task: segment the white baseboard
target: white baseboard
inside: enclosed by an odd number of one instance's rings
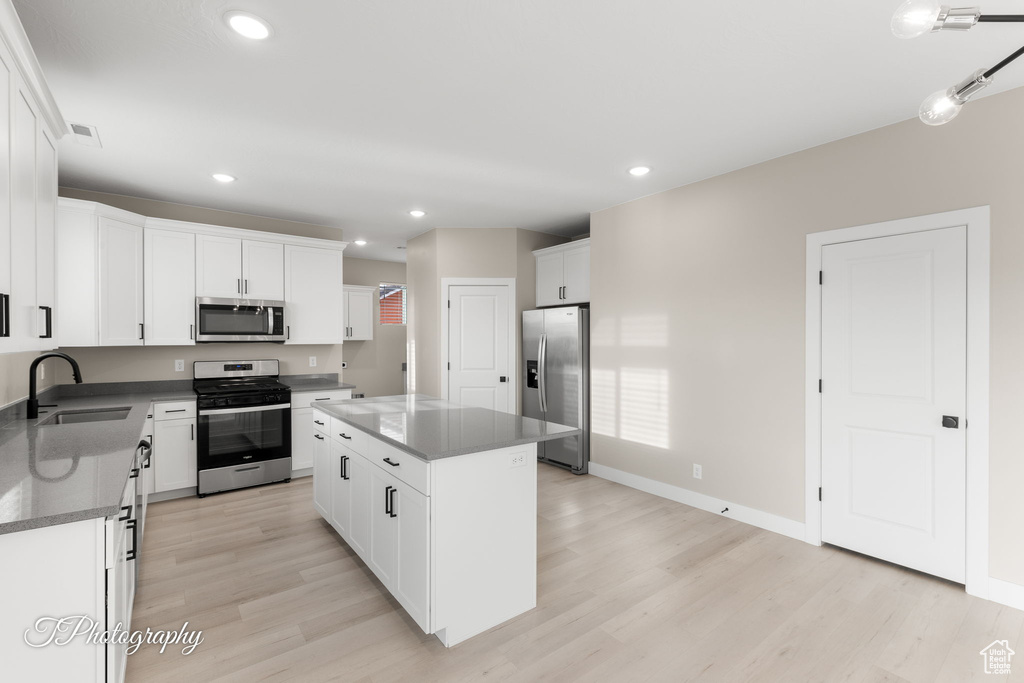
[[[806,542],[804,523],[726,501],[672,485],[629,473],[591,461],[589,465],[589,473],[604,479],[618,483],[693,507],[717,514],[776,533]],[[724,508],[728,508],[728,512],[722,513]]]
[[[1024,586],[990,577],[989,580],[987,599],[1020,610],[1024,610]]]

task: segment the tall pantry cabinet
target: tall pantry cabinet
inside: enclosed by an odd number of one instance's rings
[[[55,280],[54,249],[57,193],[57,141],[66,133],[66,125],[45,83],[40,68],[10,0],[0,0],[0,126],[7,134],[0,134],[0,353],[31,351],[55,348]]]

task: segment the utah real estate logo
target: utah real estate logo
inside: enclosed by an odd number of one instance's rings
[[[986,674],[1007,675],[1011,674],[1011,660],[1015,652],[1009,647],[1008,640],[996,640],[980,651],[984,661],[984,670]]]

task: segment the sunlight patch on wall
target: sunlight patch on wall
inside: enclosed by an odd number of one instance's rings
[[[590,335],[591,347],[612,347],[617,344],[618,338],[617,319],[608,317],[598,320],[595,324],[592,320],[591,337]]]
[[[639,316],[623,317],[621,327],[621,345],[629,347],[668,347],[668,321],[666,315],[649,315],[647,316]]]
[[[591,428],[593,433],[614,437],[618,436],[617,431],[617,376],[614,370],[591,369]]]
[[[620,407],[621,423],[620,435],[622,439],[661,448],[669,448],[668,417],[669,381],[667,369],[653,369],[623,368],[620,373],[621,385]]]

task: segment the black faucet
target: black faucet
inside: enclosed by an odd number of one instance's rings
[[[30,366],[29,389],[29,395],[27,403],[27,419],[34,419],[38,418],[39,403],[37,399],[37,393],[36,378],[38,365],[44,360],[51,357],[63,358],[69,362],[72,368],[73,376],[76,383],[82,383],[80,368],[75,360],[66,354],[58,352],[48,352],[41,355],[34,359]]]

